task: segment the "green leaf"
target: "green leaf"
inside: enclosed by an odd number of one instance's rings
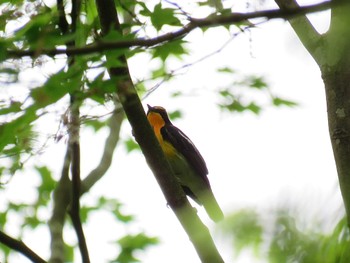
[[[98,14],[96,6],[95,1],[91,0],[87,0],[85,1],[86,9],[86,16],[87,20],[86,21],[88,25],[92,25],[98,18]]]
[[[160,1],[154,8],[153,12],[151,16],[151,21],[153,25],[156,29],[158,31],[165,25],[177,26],[181,26],[181,22],[180,21],[175,15],[175,9],[167,8],[162,8],[162,5]]]
[[[42,87],[35,88],[31,91],[31,95],[35,102],[34,107],[39,108],[44,107],[53,103],[57,101],[66,95],[75,91],[79,90],[82,86],[82,77],[83,73],[86,68],[86,64],[85,61],[81,62],[79,59],[78,61],[82,63],[77,63],[70,67],[68,71],[62,69],[58,72],[50,77]]]
[[[217,69],[217,72],[222,73],[228,73],[230,74],[235,73],[235,70],[231,68],[227,67],[224,67]]]
[[[173,120],[178,119],[182,117],[182,112],[179,110],[175,110],[177,111],[170,112],[169,115],[170,119]]]
[[[124,250],[125,248],[132,249],[143,249],[148,246],[158,244],[159,242],[158,238],[154,237],[150,237],[148,236],[144,233],[138,233],[140,234],[132,235],[128,235],[118,240],[118,242]]]
[[[88,127],[92,127],[95,132],[96,132],[103,128],[104,127],[106,127],[107,122],[106,120],[94,119],[90,119],[92,120],[88,120],[83,123]]]
[[[87,90],[84,96],[95,101],[103,105],[106,101],[106,95],[115,92],[116,88],[115,81],[112,79],[105,79],[105,72],[101,72],[100,74],[95,77],[95,79],[86,83]]]
[[[53,179],[52,174],[48,167],[46,166],[35,166],[36,171],[40,174],[41,183],[38,189],[39,196],[38,200],[37,205],[45,205],[49,202],[51,198],[50,199],[51,194],[54,189],[56,185],[56,181]]]
[[[298,103],[288,100],[283,99],[278,97],[273,97],[272,99],[272,103],[273,105],[278,107],[281,106],[294,107],[298,105]]]
[[[32,126],[31,123],[37,119],[35,112],[32,108],[28,108],[23,115],[7,123],[0,124],[0,150],[1,154],[8,155],[19,155],[22,151],[27,152],[32,149],[32,140],[35,135],[32,130]],[[5,145],[7,147],[4,151]]]
[[[64,243],[64,256],[65,262],[74,262],[74,252],[75,246],[71,246],[66,243]]]
[[[129,139],[125,140],[125,144],[124,142],[127,152],[129,153],[135,150],[140,150],[140,148],[138,144],[137,144],[133,138],[127,138]]]
[[[36,215],[32,215],[30,216],[26,216],[24,219],[24,225],[29,227],[33,229],[37,228],[39,225],[43,223],[44,222],[42,222],[38,219]]]
[[[147,5],[143,2],[137,2],[137,4],[141,7],[141,11],[140,9],[139,14],[144,16],[147,17],[151,17],[153,13],[153,12],[148,9]]]
[[[247,107],[246,105],[246,109],[249,110],[257,115],[261,112],[261,107],[256,104],[255,102],[251,102]]]
[[[242,210],[229,216],[221,227],[223,232],[232,234],[233,240],[233,246],[237,252],[241,252],[244,248],[252,246],[257,253],[259,247],[262,243],[263,239],[263,228],[260,224],[260,219],[258,215],[255,211],[251,210]]]
[[[21,111],[22,109],[21,110],[22,103],[21,103],[17,101],[11,101],[11,104],[7,107],[0,106],[0,115],[4,115],[10,113],[16,113]]]
[[[102,207],[107,209],[112,212],[115,217],[120,221],[126,223],[128,223],[135,219],[133,215],[127,215],[121,212],[121,209],[123,205],[117,200],[113,199],[108,199],[102,196],[102,197],[99,198],[97,207],[102,208]]]
[[[153,58],[159,58],[163,61],[164,61],[171,55],[177,58],[181,59],[182,56],[188,54],[188,51],[185,49],[184,44],[187,43],[183,40],[179,39],[174,41],[168,42],[153,49],[152,53]]]
[[[268,87],[268,86],[265,80],[261,77],[258,77],[254,76],[249,79],[249,87],[257,89],[263,89]]]
[[[138,233],[140,234],[132,235],[127,235],[117,241],[117,242],[120,246],[122,250],[118,256],[115,261],[119,263],[139,262],[140,260],[135,257],[134,254],[137,250],[144,250],[147,246],[154,245],[158,244],[159,242],[158,238],[154,237],[150,237],[143,233]]]

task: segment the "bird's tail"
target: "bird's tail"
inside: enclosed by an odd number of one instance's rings
[[[217,222],[223,220],[224,216],[224,215],[212,192],[211,190],[207,191],[204,191],[206,192],[201,195],[201,202],[210,218],[215,222]]]

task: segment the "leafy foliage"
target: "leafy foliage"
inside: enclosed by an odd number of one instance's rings
[[[249,75],[242,75],[236,70],[226,67],[218,69],[219,74],[231,75],[233,81],[227,86],[219,89],[218,92],[220,99],[218,105],[222,110],[226,110],[230,112],[237,112],[239,113],[249,111],[257,115],[261,113],[262,110],[268,106],[273,106],[278,107],[283,106],[292,107],[297,106],[297,103],[292,101],[280,98],[274,95],[273,92],[265,79],[261,76]]]
[[[300,218],[293,216],[287,209],[282,209],[268,215],[270,219],[273,214],[273,219],[267,221],[264,217],[253,210],[243,210],[232,214],[221,228],[221,233],[232,240],[232,246],[238,254],[244,249],[250,249],[254,251],[256,256],[262,257],[272,263],[283,262],[298,262],[303,263],[312,262],[316,263],[327,262],[327,263],[346,262],[350,261],[349,245],[350,247],[350,233],[345,218],[341,219],[330,233],[325,233],[319,228],[314,228],[303,230],[306,226],[300,225]]]
[[[120,254],[118,256],[113,262],[125,263],[132,262],[140,262],[140,260],[135,257],[134,253],[138,250],[143,250],[147,247],[151,245],[155,245],[159,243],[159,242],[158,238],[154,237],[150,237],[148,236],[144,233],[138,233],[140,234],[133,235],[129,235],[125,236],[117,241],[117,242],[120,246],[122,250]]]

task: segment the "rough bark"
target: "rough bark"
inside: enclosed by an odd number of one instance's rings
[[[349,70],[350,62],[348,59],[334,68],[329,68],[327,72],[322,72],[322,75],[325,86],[326,92],[327,107],[329,131],[338,175],[339,183],[343,198],[349,225],[350,219],[350,74]]]

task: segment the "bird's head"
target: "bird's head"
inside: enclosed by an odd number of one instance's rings
[[[157,123],[161,123],[170,124],[171,123],[167,113],[165,109],[163,107],[159,106],[153,106],[153,107],[148,104],[147,103],[148,108],[147,115],[148,120],[152,123],[151,124]]]

